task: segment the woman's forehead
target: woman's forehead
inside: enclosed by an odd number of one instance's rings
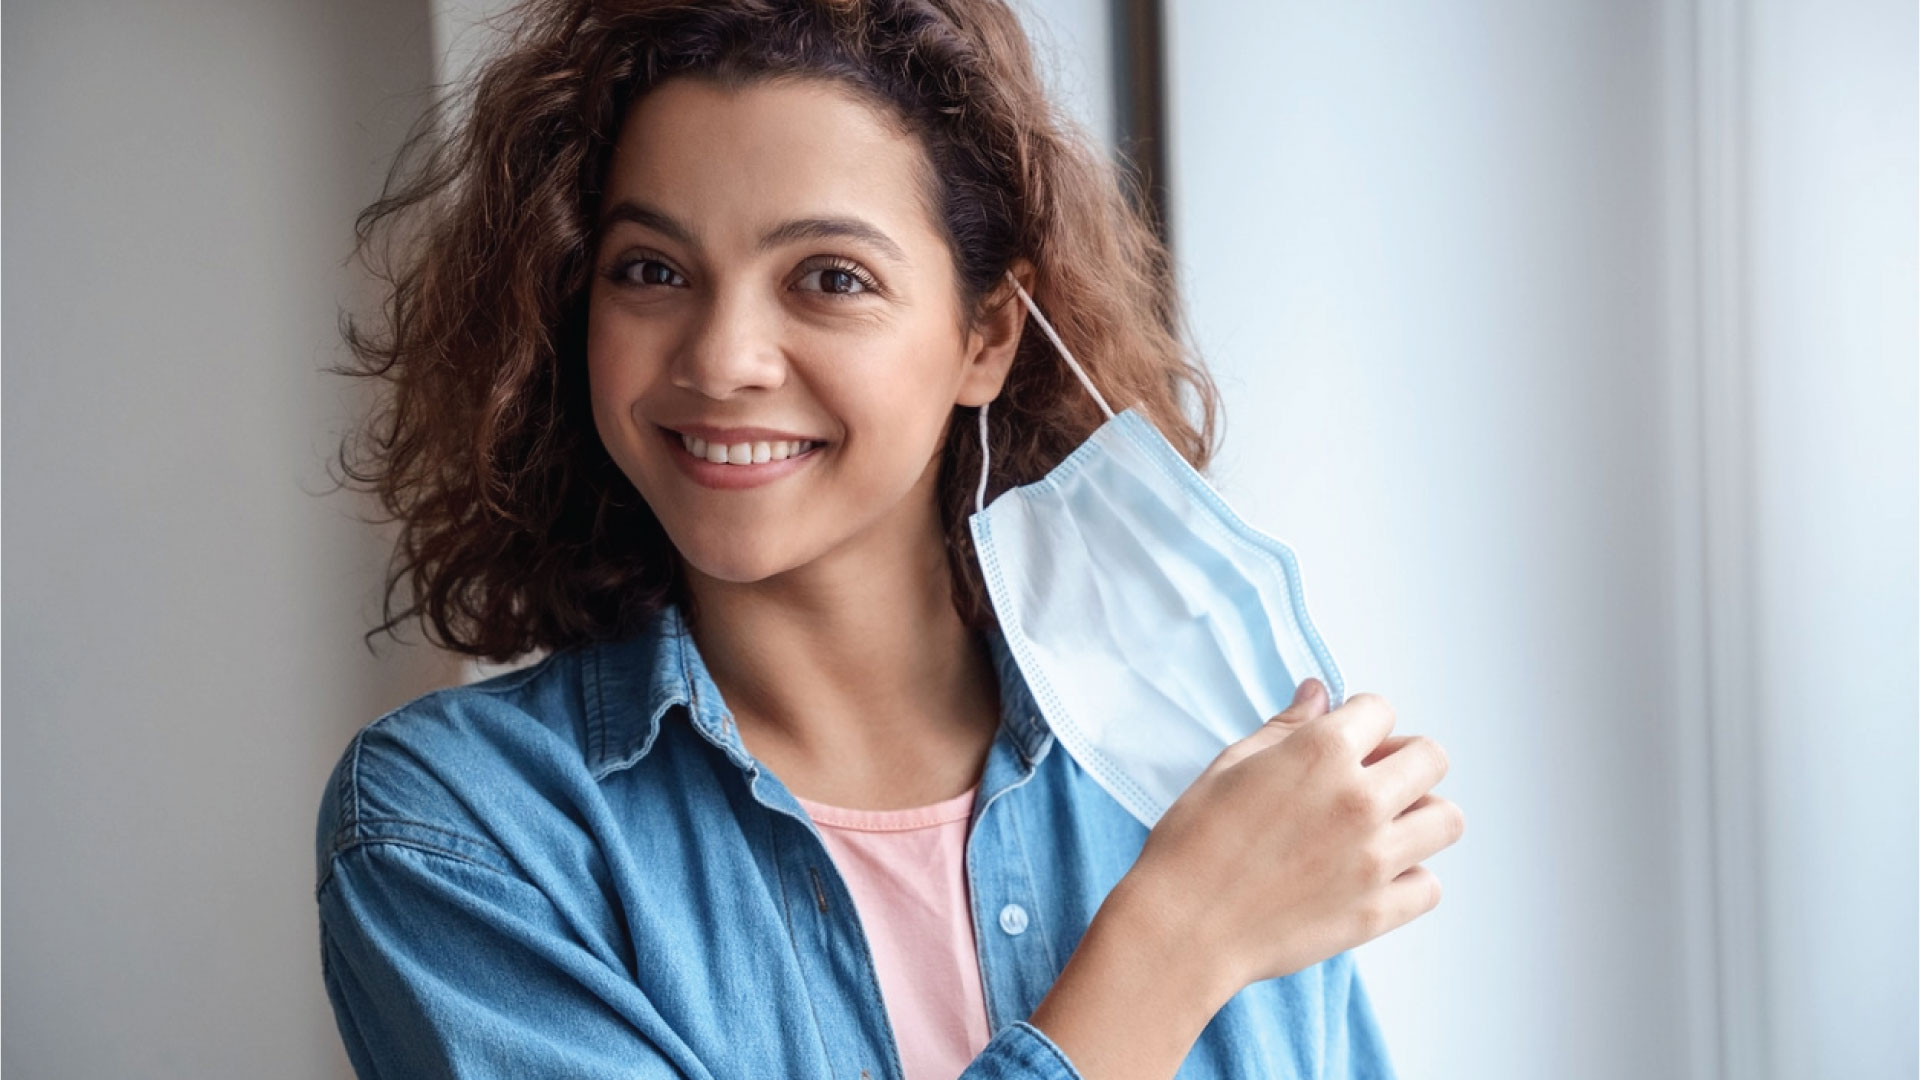
[[[797,221],[856,221],[868,223],[905,251],[942,240],[929,214],[926,157],[920,142],[879,109],[847,89],[825,80],[768,80],[732,87],[710,79],[681,77],[663,83],[636,102],[622,127],[602,199],[609,215],[623,203],[642,206],[673,219],[701,246],[759,248],[770,231]]]

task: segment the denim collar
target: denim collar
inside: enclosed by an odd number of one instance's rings
[[[652,749],[667,713],[678,705],[697,732],[743,770],[752,771],[758,767],[741,742],[737,730],[677,606],[669,605],[658,612],[647,629],[625,640],[596,643],[584,650],[582,675],[586,722],[586,763],[597,780],[637,764]],[[1026,764],[1038,762],[1052,737],[1001,633],[995,628],[985,632],[1001,693],[1001,726]]]

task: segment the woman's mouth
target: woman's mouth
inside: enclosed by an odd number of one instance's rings
[[[782,461],[825,444],[814,440],[740,442],[731,444],[711,443],[696,436],[677,432],[685,449],[693,456],[714,464],[741,466],[766,463],[770,461]]]
[[[660,427],[676,465],[690,478],[705,487],[721,490],[738,490],[760,486],[778,480],[804,468],[819,457],[819,451],[828,444],[819,440],[793,439],[745,440],[723,442]]]

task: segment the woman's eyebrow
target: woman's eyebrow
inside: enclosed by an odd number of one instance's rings
[[[624,200],[613,206],[602,215],[599,226],[603,233],[617,223],[628,222],[652,229],[679,243],[697,247],[697,242],[690,230],[669,215],[653,207],[629,200]]]
[[[877,227],[858,218],[842,216],[821,216],[789,220],[771,229],[761,237],[756,248],[762,251],[799,240],[841,238],[863,241],[894,262],[904,264],[909,260],[900,246]],[[693,247],[700,246],[691,230],[666,213],[645,204],[627,200],[616,204],[601,217],[602,232],[619,222],[629,222],[649,228],[675,241]]]
[[[761,239],[758,246],[762,251],[798,240],[814,239],[847,238],[862,241],[877,249],[887,258],[902,265],[908,261],[900,247],[880,229],[860,219],[848,217],[813,217],[787,221],[767,232]]]

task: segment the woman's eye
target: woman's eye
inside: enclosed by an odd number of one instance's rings
[[[685,284],[685,280],[668,265],[658,260],[647,258],[629,260],[617,267],[615,276],[618,281],[628,284],[656,286],[676,286]]]
[[[872,280],[857,270],[846,267],[829,266],[812,270],[803,275],[799,282],[801,287],[833,295],[855,295],[873,290],[875,286]]]

